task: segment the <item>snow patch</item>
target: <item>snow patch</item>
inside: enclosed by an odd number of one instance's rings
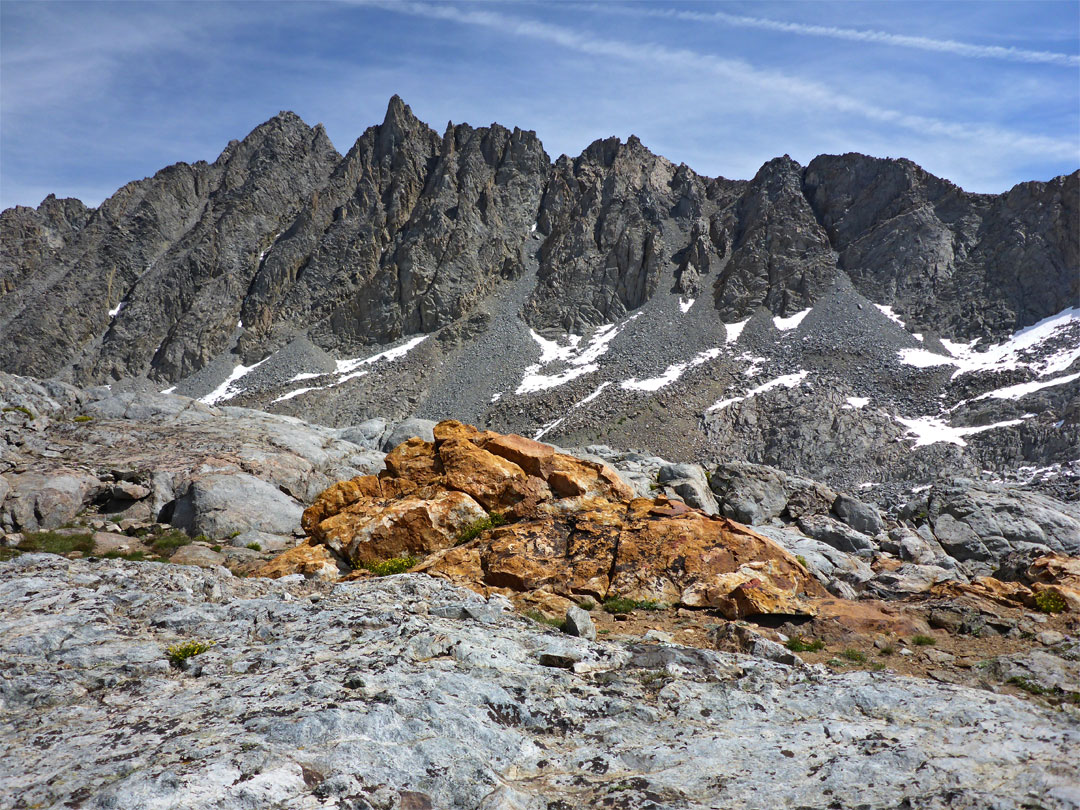
[[[798,386],[810,373],[804,369],[798,372],[782,376],[766,382],[746,393],[745,395],[727,399],[719,400],[707,409],[706,413],[724,409],[730,405],[779,387],[792,388]]]
[[[924,446],[936,443],[949,443],[965,448],[967,444],[963,437],[999,428],[1017,425],[1022,423],[1024,419],[1013,419],[982,426],[970,427],[952,427],[938,417],[921,417],[914,419],[907,419],[897,416],[896,420],[905,426],[915,439],[915,447]]]
[[[906,328],[906,324],[896,315],[891,306],[877,304],[873,304],[883,315],[893,322],[897,324],[902,328]]]
[[[547,339],[530,329],[529,334],[540,347],[541,355],[537,362],[526,367],[522,380],[514,393],[518,395],[547,390],[564,384],[572,380],[598,370],[600,366],[595,362],[608,351],[610,342],[628,325],[643,313],[637,313],[620,324],[607,324],[596,329],[585,346],[581,348],[582,336],[567,335],[567,345],[561,345],[556,341]],[[572,367],[553,374],[541,374],[543,367],[557,362],[568,364]]]
[[[320,386],[316,387],[302,387],[289,392],[271,401],[271,404],[288,400],[308,392],[318,390],[322,390],[328,386]]]
[[[797,328],[802,321],[811,310],[813,308],[808,308],[787,318],[773,317],[774,326],[780,331],[789,331]]]
[[[299,382],[320,377],[325,375],[321,373],[298,373],[287,382]]]
[[[750,319],[748,318],[741,321],[730,324],[724,324],[725,330],[725,341],[728,345],[737,341],[743,329]]]
[[[861,397],[847,397],[846,400],[847,404],[841,409],[853,409],[857,410],[862,408],[869,404],[869,398]]]
[[[1015,400],[1039,390],[1064,384],[1080,379],[1080,372],[1041,382],[1036,381],[1009,386],[985,393],[975,398],[975,401],[990,398]]]
[[[966,373],[981,371],[1000,371],[1028,368],[1043,376],[1064,371],[1080,356],[1080,307],[1068,309],[1017,332],[1008,340],[990,347],[984,352],[974,352],[975,341],[963,343],[942,339],[942,343],[952,356],[946,356],[923,349],[907,348],[899,351],[901,363],[921,368],[943,365],[956,366],[952,379]],[[1064,344],[1039,358],[1040,349],[1046,351],[1044,344],[1052,340]]]
[[[590,394],[573,405],[574,409],[586,404],[596,399],[607,386],[611,385],[611,382],[603,382]]]
[[[684,301],[680,296],[679,307],[682,313],[687,313],[695,303],[696,299],[690,298]]]
[[[669,365],[663,374],[659,377],[642,380],[634,378],[623,381],[619,386],[625,390],[655,391],[675,381],[689,368],[695,367],[716,358],[721,353],[721,349],[715,348],[700,353],[687,362]]]
[[[427,334],[414,338],[402,345],[366,358],[356,358],[337,361],[335,373],[344,374],[354,371],[361,366],[370,365],[384,360],[390,362],[398,360],[427,339]]]
[[[263,364],[268,358],[263,360],[249,367],[238,363],[231,373],[219,386],[199,400],[205,404],[212,405],[232,398],[242,393],[243,389],[235,385],[239,380],[256,368]]]
[[[161,391],[160,393],[163,394],[173,394],[178,386],[173,386],[168,388]]]
[[[489,403],[495,403],[500,400],[502,396],[502,392],[498,392],[493,395],[489,401]]]
[[[552,430],[564,421],[566,417],[561,417],[541,427],[534,436],[534,441],[539,441],[544,435]]]
[[[115,318],[125,306],[124,301],[121,301],[113,308],[108,311],[108,313],[111,318]]]

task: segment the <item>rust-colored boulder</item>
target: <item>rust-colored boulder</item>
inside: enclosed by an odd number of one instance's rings
[[[382,502],[372,500],[360,501],[319,524],[318,530],[321,541],[355,565],[407,555],[422,556],[454,545],[465,528],[487,517],[487,512],[474,500],[464,493],[450,490],[441,490],[429,497],[409,495],[394,500]]]
[[[393,449],[385,458],[386,472],[381,476],[408,479],[420,487],[438,480],[443,472],[442,460],[435,450],[435,444],[413,437]]]
[[[329,487],[305,512],[302,524],[315,545],[320,544],[357,567],[372,561],[409,555],[423,558],[414,569],[487,593],[500,592],[508,595],[547,594],[555,601],[588,596],[598,600],[613,596],[718,609],[732,619],[763,613],[813,615],[810,600],[827,594],[795,559],[775,543],[724,517],[710,517],[678,500],[638,498],[610,467],[557,452],[553,447],[516,435],[503,436],[449,419],[435,426],[433,443],[412,437],[386,455],[386,469],[377,476],[363,476]],[[490,511],[508,525],[491,526],[459,546],[465,529],[489,518]],[[302,562],[307,552],[296,552],[281,563],[283,571]]]
[[[438,454],[445,472],[446,486],[468,494],[489,510],[501,510],[528,499],[541,500],[551,497],[550,491],[542,479],[527,474],[518,465],[477,446],[464,438],[449,438],[438,444]]]
[[[301,545],[285,551],[252,572],[252,576],[274,579],[298,573],[310,579],[325,580],[336,580],[349,570],[325,545],[307,541]]]
[[[367,475],[336,483],[322,492],[304,512],[301,519],[301,525],[305,532],[312,534],[318,525],[323,521],[362,499],[381,497],[382,491],[378,477]]]

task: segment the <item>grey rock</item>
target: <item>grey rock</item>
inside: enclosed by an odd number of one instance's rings
[[[854,554],[871,554],[878,549],[873,539],[826,515],[820,514],[815,514],[799,518],[798,523],[799,528],[807,535],[842,551]]]
[[[389,429],[381,441],[380,449],[384,452],[389,452],[400,444],[413,437],[418,437],[426,441],[434,441],[433,429],[436,423],[432,420],[420,419],[409,419],[401,422]]]
[[[224,565],[227,560],[226,556],[211,549],[197,544],[192,544],[179,547],[169,558],[170,563],[184,565],[192,565],[207,568],[214,568]]]
[[[861,533],[873,537],[884,531],[885,525],[877,509],[850,496],[841,494],[832,505],[832,511],[838,518],[852,528]]]
[[[120,481],[109,487],[109,493],[112,498],[119,500],[137,501],[147,497],[151,494],[151,489],[147,487],[127,481]]]
[[[697,465],[681,463],[679,464],[667,464],[659,468],[657,479],[658,483],[671,490],[690,506],[700,509],[711,515],[718,514],[718,507],[703,470]]]
[[[907,563],[895,571],[884,570],[877,574],[869,585],[869,589],[882,598],[895,599],[927,592],[937,583],[956,579],[954,572],[932,565],[920,565]]]
[[[820,483],[797,476],[789,475],[778,469],[762,465],[732,462],[716,466],[710,477],[710,484],[723,514],[744,523],[759,524],[781,516],[793,520],[805,516],[828,513],[837,497],[836,493]]]
[[[752,657],[675,646],[598,643],[552,633],[508,614],[490,625],[417,614],[415,605],[473,604],[476,596],[429,577],[407,575],[339,585],[226,577],[217,570],[112,561],[88,563],[38,554],[0,564],[0,649],[7,677],[0,689],[8,719],[0,733],[6,755],[0,766],[0,802],[62,806],[88,794],[119,810],[157,805],[228,810],[261,805],[270,794],[280,806],[303,807],[357,795],[383,806],[442,807],[600,805],[618,784],[620,797],[642,806],[668,795],[687,808],[778,805],[826,806],[838,796],[871,806],[948,807],[959,794],[970,807],[1007,807],[1038,796],[1043,804],[1066,804],[1079,775],[1072,752],[1080,738],[1072,719],[1022,700],[950,684],[865,672],[839,674]],[[194,637],[218,642],[181,669],[168,666],[165,647]],[[806,760],[835,756],[825,781],[804,779]],[[872,742],[883,737],[909,755],[884,761]],[[76,757],[82,767],[56,770],[56,762]],[[42,726],[64,728],[65,734],[42,736]],[[989,791],[983,776],[990,771],[999,779]],[[90,743],[109,757],[87,757]],[[762,767],[777,775],[763,782]]]
[[[258,544],[263,551],[282,551],[295,545],[295,539],[290,535],[276,534],[255,530],[251,530],[242,532],[228,540],[229,547],[244,548],[252,544]]]
[[[75,469],[55,469],[47,472],[29,472],[8,474],[5,479],[11,490],[0,506],[0,526],[9,531],[33,531],[54,529],[68,522],[84,509],[103,487],[96,477]]]
[[[295,501],[267,482],[244,472],[198,474],[192,481],[189,492],[176,506],[173,523],[193,534],[204,534],[212,538],[224,537],[236,531],[256,530],[271,534],[288,535],[298,526],[303,509]]]
[[[597,637],[596,628],[588,612],[578,606],[572,606],[567,610],[564,627],[564,631],[570,635],[584,638],[591,641],[595,641]]]
[[[1067,554],[1080,554],[1080,514],[1074,506],[1034,492],[1025,492],[959,479],[953,483],[933,486],[928,501],[929,520],[936,538],[951,556],[962,562],[972,560],[980,562],[994,563],[1013,551],[1029,547],[1040,547]]]
[[[795,529],[770,526],[753,526],[754,530],[776,542],[792,554],[803,558],[809,571],[835,595],[852,598],[876,575],[866,562],[855,555],[842,551],[827,543],[806,536]],[[838,592],[836,583],[843,583],[842,592]]]

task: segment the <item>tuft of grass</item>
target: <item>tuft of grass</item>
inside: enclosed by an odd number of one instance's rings
[[[11,407],[4,407],[1,411],[5,413],[14,412],[18,412],[23,414],[32,420],[35,418],[33,412],[24,406],[13,406]]]
[[[23,552],[18,549],[14,548],[0,547],[0,562],[5,562],[20,556]]]
[[[595,609],[596,605],[591,599],[585,598],[577,604],[582,609],[587,611],[591,611]]]
[[[1066,611],[1067,605],[1066,601],[1057,591],[1047,590],[1043,590],[1036,594],[1034,599],[1036,608],[1043,613],[1054,614]]]
[[[180,547],[194,542],[185,532],[178,530],[171,530],[152,538],[148,542],[155,553],[160,556],[166,557]]]
[[[1080,692],[1070,692],[1055,686],[1048,688],[1020,676],[1013,676],[1008,679],[1006,683],[1016,686],[1030,694],[1060,700],[1065,703],[1080,705]]]
[[[262,550],[261,544],[255,541],[246,544],[246,548],[250,549],[258,552]]]
[[[17,548],[23,551],[32,552],[44,552],[58,554],[63,554],[78,551],[89,554],[93,553],[94,545],[91,533],[63,534],[52,531],[43,531],[25,534],[23,540],[18,544]]]
[[[213,545],[212,547],[211,545],[211,550],[215,552],[220,553],[222,549],[222,545]]]
[[[652,611],[661,610],[666,606],[652,600],[638,600],[622,597],[613,597],[606,599],[603,603],[603,609],[610,614],[623,614],[632,612],[635,610],[643,610]]]
[[[563,631],[565,624],[565,620],[549,618],[536,609],[527,611],[523,614],[528,618],[538,623],[558,629]]]
[[[825,648],[825,642],[819,639],[815,639],[810,641],[805,641],[800,637],[796,636],[785,642],[785,647],[791,651],[796,652],[816,652]]]
[[[80,415],[73,418],[72,421],[75,423],[86,423],[92,421],[92,417],[88,415]]]
[[[204,653],[217,643],[212,640],[193,640],[170,646],[166,650],[166,654],[173,666],[179,666],[183,661],[203,653]]]
[[[147,559],[145,553],[141,551],[138,551],[127,553],[116,551],[110,551],[101,556],[106,559],[121,559],[129,561],[143,561]]]
[[[803,568],[809,569],[808,563],[806,559],[803,555],[796,555],[795,559],[796,559]]]
[[[893,655],[896,651],[895,646],[891,644],[887,644],[879,650],[879,655],[885,657]]]
[[[919,634],[912,637],[911,643],[916,646],[934,646],[936,643],[936,639],[927,635]]]
[[[418,558],[411,556],[405,556],[364,563],[362,567],[379,577],[403,573],[414,566],[419,562]]]
[[[875,662],[871,664],[871,670],[876,672],[886,669],[886,665],[882,662]]]
[[[844,650],[841,654],[846,660],[858,663],[864,663],[868,660],[866,654],[859,650],[853,648],[849,648]]]
[[[487,530],[500,526],[505,525],[506,520],[501,514],[494,512],[490,512],[487,517],[476,521],[463,529],[459,535],[457,541],[457,545],[461,545],[474,539]]]

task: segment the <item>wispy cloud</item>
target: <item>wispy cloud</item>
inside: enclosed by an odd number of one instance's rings
[[[664,65],[697,74],[706,71],[741,90],[787,99],[798,99],[800,104],[813,104],[924,134],[988,144],[1029,153],[1071,159],[1077,156],[1075,140],[1028,134],[991,125],[949,121],[892,109],[861,100],[834,90],[821,83],[789,75],[780,71],[759,69],[740,60],[723,58],[693,50],[656,44],[607,39],[562,26],[485,10],[470,10],[455,6],[408,2],[388,3],[377,0],[356,0],[358,5],[374,6],[390,11],[494,29],[504,33],[541,40],[590,55],[615,58],[651,66]]]
[[[859,29],[792,22],[720,12],[704,12],[675,9],[660,9],[614,5],[593,5],[587,7],[594,11],[700,22],[706,22],[807,36],[820,37],[893,46],[973,58],[1074,67],[1080,66],[1080,56],[1052,51],[1030,50],[1021,48],[973,44],[955,40],[906,35],[877,30]]]

